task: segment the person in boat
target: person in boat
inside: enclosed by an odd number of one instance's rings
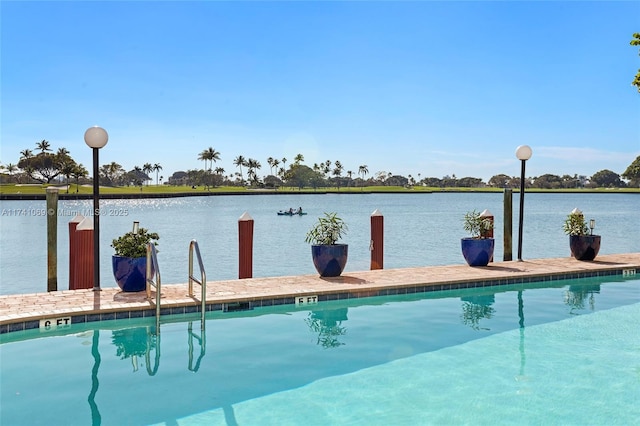
[[[290,206],[290,208],[288,212],[289,214],[293,214],[293,210]]]
[[[298,214],[302,214],[302,207],[299,207],[296,213]]]

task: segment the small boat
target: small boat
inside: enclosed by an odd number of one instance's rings
[[[277,215],[282,216],[291,216],[298,215],[302,216],[303,215],[307,215],[307,213],[305,212],[294,211],[290,211],[286,210],[288,211],[281,211],[277,212]]]

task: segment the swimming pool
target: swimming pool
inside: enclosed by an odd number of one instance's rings
[[[161,333],[156,334],[154,319],[122,320],[80,324],[49,333],[32,330],[1,335],[0,421],[1,425],[110,424],[211,425],[291,425],[540,424],[633,424],[640,414],[640,337],[637,331],[640,315],[640,281],[616,277],[595,277],[522,286],[505,286],[325,302],[302,309],[290,305],[235,312],[208,312],[205,332],[201,331],[197,316],[162,317]]]

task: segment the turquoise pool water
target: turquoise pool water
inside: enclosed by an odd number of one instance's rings
[[[303,309],[292,306],[208,314],[204,334],[197,316],[165,317],[157,335],[154,320],[125,320],[77,325],[50,334],[34,330],[2,335],[0,349],[0,425],[109,425],[288,425],[545,424],[581,425],[632,424],[640,417],[640,281],[609,277],[553,282],[524,287],[511,286],[320,303]]]

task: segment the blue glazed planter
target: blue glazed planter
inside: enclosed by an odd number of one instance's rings
[[[335,277],[340,276],[346,265],[348,254],[348,244],[336,244],[334,245],[312,245],[312,257],[315,268],[321,277]]]
[[[114,277],[121,290],[125,292],[136,292],[146,290],[146,257],[132,258],[113,255],[112,258],[112,265]]]
[[[495,244],[495,240],[492,238],[479,239],[469,238],[462,238],[461,240],[462,254],[469,266],[487,266],[493,255]]]
[[[570,236],[570,237],[570,250],[575,259],[583,261],[593,261],[599,252],[601,241],[601,235],[592,235]]]

